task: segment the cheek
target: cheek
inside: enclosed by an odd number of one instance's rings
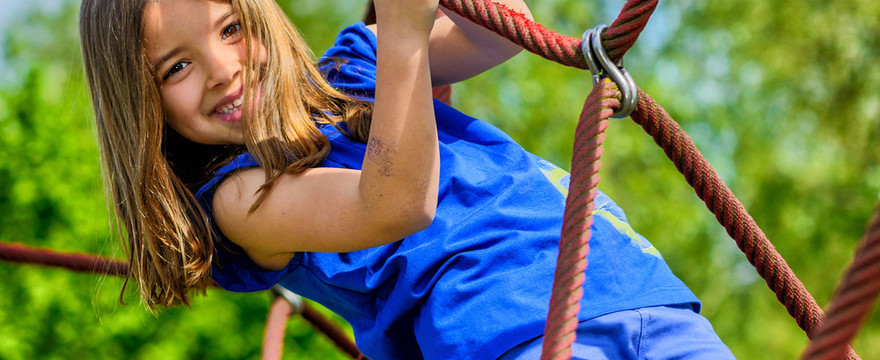
[[[188,118],[192,118],[201,114],[201,93],[198,88],[186,82],[163,87],[161,92],[163,101],[164,110],[168,115],[171,122],[181,122]]]
[[[203,125],[203,115],[200,110],[201,96],[201,91],[184,86],[179,86],[180,84],[173,84],[176,86],[167,86],[162,88],[162,97],[164,110],[166,114],[167,125],[183,136],[191,141],[202,143],[204,142],[201,135]]]

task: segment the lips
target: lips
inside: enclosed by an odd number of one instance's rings
[[[239,90],[223,98],[214,108],[209,115],[222,121],[233,122],[241,121],[241,110],[243,89],[241,87]]]
[[[239,88],[237,91],[225,97],[219,101],[212,111],[212,114],[215,113],[227,112],[228,113],[230,109],[236,107],[240,107],[242,100],[243,88]]]

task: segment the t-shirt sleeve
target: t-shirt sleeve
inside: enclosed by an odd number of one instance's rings
[[[222,233],[213,220],[213,198],[217,188],[224,179],[238,170],[259,165],[254,157],[248,152],[235,158],[215,172],[215,176],[207,183],[201,187],[195,196],[201,207],[208,215],[213,230],[218,238],[215,244],[215,256],[212,262],[211,277],[218,285],[227,290],[239,292],[249,292],[265,290],[270,288],[274,285],[285,275],[299,266],[298,256],[294,257],[285,268],[275,271],[267,271],[262,269],[249,258],[242,248],[231,241]]]
[[[327,50],[319,61],[319,68],[324,74],[330,85],[360,100],[372,101],[374,97],[376,76],[376,38],[374,33],[361,21],[342,30],[332,47]]]

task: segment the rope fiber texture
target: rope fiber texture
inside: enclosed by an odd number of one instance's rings
[[[823,323],[814,336],[803,357],[806,360],[833,360],[840,359],[847,346],[863,324],[877,298],[880,291],[880,207],[878,207],[859,246],[854,259],[829,306],[829,310]]]
[[[647,94],[640,89],[638,106],[631,116],[660,146],[711,211],[735,241],[737,245],[801,328],[809,335],[813,334],[823,318],[823,311],[753,219],[679,125]],[[846,347],[850,359],[859,359],[850,347]]]
[[[664,110],[645,93],[640,90],[638,109],[630,117],[651,134],[722,225],[798,324],[810,337],[823,316],[822,310],[745,209],[701,154],[687,135]],[[558,34],[514,11],[487,0],[440,0],[441,5],[472,21],[489,29],[536,54],[564,65],[587,69],[586,62],[581,53],[579,39]],[[657,0],[628,0],[619,16],[602,35],[603,46],[614,62],[618,62],[627,50],[632,47],[657,5]],[[561,270],[557,269],[544,342],[572,344],[575,334],[561,331],[557,332],[553,328],[570,330],[571,319],[561,320],[560,316],[577,315],[567,303],[557,300],[569,296],[556,294],[557,289],[572,289],[574,283],[582,284],[582,274],[573,274],[571,278],[560,278],[559,274]],[[588,240],[583,251],[579,245],[561,245],[558,267],[567,268],[571,260],[562,259],[566,251],[588,254]],[[845,346],[848,359],[859,359],[850,347]],[[553,353],[554,358],[563,358],[570,348]],[[572,182],[578,166],[572,166]],[[561,338],[550,338],[550,331]],[[565,303],[561,309],[553,307]],[[582,235],[589,238],[589,231]],[[545,344],[545,359],[548,348]]]
[[[32,247],[22,244],[0,242],[0,261],[28,264],[32,264],[62,268],[78,272],[120,276],[128,276],[129,265],[124,262],[94,255],[75,253],[65,253],[49,249]],[[337,326],[316,310],[307,304],[303,304],[303,310],[301,314],[306,321],[310,323],[313,327],[326,336],[344,352],[355,359],[363,358],[353,341]]]
[[[823,312],[741,204],[698,151],[690,139],[662,108],[640,89],[639,106],[631,117],[651,134],[724,227],[799,325],[812,338],[823,316]],[[578,126],[571,180],[570,197],[582,199],[569,210],[567,205],[562,239],[569,237],[577,240],[560,243],[560,253],[546,329],[543,359],[570,357],[579,306],[590,233],[592,202],[598,180],[599,158],[607,120],[612,111],[609,105],[619,99],[619,91],[603,82],[591,94],[597,105],[585,104],[586,122],[583,114]],[[527,50],[564,65],[587,69],[586,62],[581,53],[579,38],[560,35],[503,6],[488,0],[441,0],[441,5],[509,39]],[[603,45],[613,61],[618,62],[627,50],[632,47],[657,5],[657,0],[628,0],[619,16],[603,34]],[[72,270],[98,272],[120,275],[128,273],[125,264],[103,262],[87,256],[75,254],[58,258],[47,249],[36,255],[20,247],[0,244],[0,260],[27,262],[66,267]],[[871,246],[857,261],[877,264],[878,251],[872,239]],[[877,273],[851,270],[855,275],[846,281],[860,284]],[[847,359],[859,359],[847,344],[845,348]],[[848,282],[844,283],[840,297],[849,299]],[[878,231],[874,225],[867,238],[876,239]],[[557,288],[568,289],[568,294],[557,294]],[[854,297],[865,298],[862,289]],[[834,312],[847,312],[844,299],[842,309]],[[306,308],[304,316],[314,309]],[[829,327],[835,324],[830,316]],[[573,221],[575,213],[582,215]]]
[[[586,268],[595,198],[599,181],[600,158],[603,151],[604,132],[608,125],[608,119],[619,105],[620,92],[616,84],[606,79],[595,87],[586,100],[575,133],[575,140],[569,189],[564,216],[556,270],[554,276],[554,286],[550,302],[550,308],[546,322],[542,354],[542,360],[553,359],[569,359],[571,355],[571,346],[575,339],[580,301],[583,295],[584,272]]]
[[[587,70],[587,64],[580,49],[581,38],[561,35],[527,18],[520,13],[488,0],[440,0],[440,4],[450,10],[506,38],[527,50],[545,58],[565,65]],[[646,25],[649,18],[657,6],[658,0],[628,0],[624,6],[622,12],[603,35],[603,44],[607,52],[614,62],[618,62],[635,43],[639,35]]]
[[[103,274],[119,276],[127,276],[129,265],[121,261],[86,254],[72,253],[63,253],[48,249],[30,247],[22,244],[6,243],[0,241],[0,260],[10,262],[34,264],[48,266],[59,267],[78,272]]]
[[[297,312],[288,300],[281,296],[276,295],[273,299],[267,318],[261,360],[274,360],[282,358],[282,349],[286,326],[290,316]],[[301,315],[310,322],[312,326],[327,336],[333,342],[335,346],[351,358],[359,360],[366,358],[357,347],[342,330],[328,319],[303,302]]]

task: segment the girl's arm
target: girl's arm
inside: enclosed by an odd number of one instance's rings
[[[434,86],[449,84],[468,79],[502,63],[520,52],[522,48],[508,40],[483,27],[472,22],[445,8],[440,8],[446,16],[436,20],[430,40],[430,57],[432,81]],[[523,0],[493,0],[497,3],[523,14],[527,19],[532,19],[531,12]],[[379,35],[375,25],[370,25],[371,29]]]
[[[243,248],[257,264],[267,269],[283,268],[294,253],[300,251],[338,252],[358,250],[392,242],[425,228],[431,223],[437,203],[439,175],[439,153],[431,90],[429,55],[429,42],[438,0],[382,0],[375,2],[379,26],[376,94],[370,135],[362,170],[314,168],[297,175],[284,175],[277,182],[263,203],[250,215],[247,211],[256,199],[255,192],[265,180],[262,169],[244,170],[232,176],[220,185],[214,197],[214,216],[219,227],[228,238]]]
[[[520,52],[522,48],[509,40],[446,9],[441,8],[447,17],[439,19],[431,36],[431,69],[434,86],[449,84],[468,79],[504,62]],[[533,19],[529,9],[523,0],[492,0],[496,3],[501,4],[524,15],[529,19]]]

